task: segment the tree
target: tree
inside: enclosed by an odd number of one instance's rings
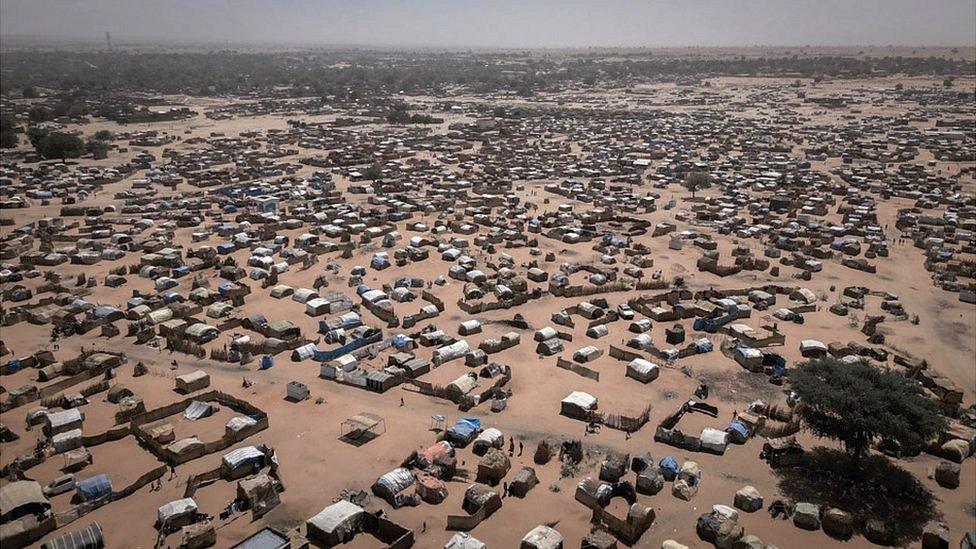
[[[17,145],[19,140],[17,134],[17,124],[15,119],[10,115],[5,114],[0,116],[0,148],[15,148]]]
[[[44,159],[61,158],[64,163],[69,158],[73,158],[81,156],[85,151],[85,143],[81,138],[73,134],[62,132],[48,132],[37,140],[35,144],[35,149]]]
[[[23,98],[37,98],[39,95],[35,87],[33,86],[28,86],[23,88],[22,93]]]
[[[26,133],[27,133],[28,140],[32,146],[36,149],[43,138],[48,135],[49,131],[48,129],[43,128],[36,126],[29,126]]]
[[[704,172],[690,172],[685,177],[682,183],[682,185],[692,192],[692,198],[695,198],[697,190],[709,188],[711,185],[711,178],[709,174]]]
[[[86,151],[92,155],[94,159],[103,159],[108,156],[109,144],[102,140],[92,138],[87,141],[85,145]]]
[[[39,122],[48,120],[50,116],[50,111],[46,108],[40,105],[36,105],[29,110],[28,115],[29,120],[33,122]]]
[[[8,149],[11,148],[16,148],[18,141],[18,136],[14,130],[2,129],[0,132],[0,148]]]
[[[99,130],[92,135],[93,139],[101,141],[110,141],[114,140],[114,134],[109,130]]]
[[[364,178],[371,180],[376,180],[382,178],[382,168],[379,163],[373,163],[367,168],[362,172]]]
[[[798,412],[802,420],[815,435],[840,441],[857,467],[873,442],[880,439],[888,443],[895,443],[905,450],[917,450],[932,437],[945,428],[946,423],[939,407],[934,401],[920,394],[914,382],[900,373],[880,369],[863,362],[847,364],[831,358],[802,362],[790,375],[790,385],[799,398]]]

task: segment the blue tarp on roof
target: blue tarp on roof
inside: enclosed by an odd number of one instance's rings
[[[261,360],[260,369],[268,369],[274,366],[274,360],[273,356],[269,355],[264,355]]]
[[[748,438],[750,434],[749,429],[744,423],[738,420],[734,420],[727,426],[725,430],[733,441],[740,444],[745,442]]]
[[[459,437],[465,439],[469,438],[480,430],[480,420],[476,418],[460,418],[449,430],[450,432]]]
[[[679,469],[678,463],[674,458],[670,456],[665,456],[659,463],[659,469],[662,474],[670,473],[672,475],[676,475]]]
[[[127,309],[131,309],[136,307],[146,302],[144,298],[138,297],[134,297],[129,299],[128,299],[126,303]]]
[[[76,490],[79,496],[85,501],[92,501],[112,493],[112,487],[111,482],[107,474],[100,474],[77,482],[76,486]]]
[[[106,306],[102,306],[97,308],[93,311],[93,315],[95,319],[99,319],[106,318],[119,311],[114,307]]]

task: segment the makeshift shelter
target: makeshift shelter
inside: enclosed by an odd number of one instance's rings
[[[519,471],[513,480],[510,484],[510,493],[515,496],[520,497],[525,497],[530,490],[539,482],[533,467],[524,466]]]
[[[720,455],[723,455],[728,443],[728,434],[724,431],[707,427],[702,430],[700,435],[701,449],[704,451]]]
[[[680,468],[680,467],[676,459],[670,456],[666,456],[658,463],[659,471],[667,481],[673,481],[676,477]]]
[[[219,330],[212,326],[202,323],[195,323],[186,328],[185,335],[188,339],[196,343],[201,344],[206,343],[215,339],[219,336]]]
[[[196,502],[191,498],[185,498],[172,501],[158,508],[156,525],[158,529],[180,527],[191,523],[198,508]]]
[[[576,419],[587,420],[591,412],[596,410],[598,406],[598,402],[597,398],[584,392],[578,391],[574,391],[561,401],[561,408],[560,413],[568,417]]]
[[[447,486],[443,481],[428,473],[420,473],[417,478],[416,490],[421,499],[426,502],[432,504],[438,504],[444,501],[448,494]]]
[[[102,549],[105,545],[102,530],[98,522],[93,522],[92,524],[79,530],[75,530],[59,537],[49,540],[41,545],[41,549]]]
[[[643,383],[648,383],[658,377],[660,373],[660,367],[642,358],[635,358],[628,364],[627,368],[626,375]]]
[[[187,456],[191,456],[204,453],[205,445],[198,437],[191,436],[172,443],[165,447],[167,450],[180,457]]]
[[[485,454],[490,448],[501,448],[504,444],[504,436],[502,432],[495,428],[487,428],[475,439],[472,450],[474,454],[481,456]]]
[[[465,340],[460,340],[458,341],[435,350],[432,355],[432,362],[437,366],[443,365],[447,362],[460,358],[470,351],[470,348],[468,344]]]
[[[484,509],[486,517],[502,506],[501,498],[498,493],[486,486],[476,484],[472,484],[466,489],[462,503],[462,509],[469,514],[474,514]]]
[[[585,363],[596,359],[602,356],[603,352],[601,349],[594,346],[585,346],[574,353],[573,358],[576,361],[580,363]]]
[[[545,525],[539,525],[530,531],[522,538],[519,549],[562,549],[564,540],[563,536],[555,529]]]
[[[275,481],[269,475],[262,473],[238,481],[237,490],[237,500],[247,501],[247,507],[252,510],[252,518],[259,518],[279,504],[280,500]]]
[[[257,425],[257,420],[248,416],[235,416],[228,420],[225,425],[224,438],[231,440],[240,440],[244,434],[249,434]]]
[[[444,546],[444,549],[488,549],[488,545],[483,542],[466,533],[458,532],[453,535]]]
[[[45,417],[45,424],[43,429],[46,435],[50,437],[62,433],[73,430],[82,428],[84,419],[83,413],[77,408],[70,409],[57,412],[49,412]]]
[[[208,402],[193,400],[184,412],[184,417],[192,421],[208,417],[215,412],[215,407]]]
[[[477,385],[477,375],[463,374],[447,385],[446,390],[451,394],[458,397],[465,395],[472,391]]]
[[[0,488],[0,523],[5,523],[29,515],[43,515],[49,512],[52,506],[44,494],[41,485],[34,481],[13,481]]]
[[[501,481],[507,474],[511,467],[511,463],[504,451],[496,448],[490,448],[479,462],[477,472],[477,480],[484,483],[494,485]]]
[[[248,446],[236,449],[224,455],[221,460],[221,474],[222,478],[236,479],[247,475],[254,474],[266,464],[267,456],[259,449],[255,446]]]
[[[338,545],[352,539],[362,528],[366,513],[363,508],[346,500],[341,500],[323,509],[320,513],[306,520],[306,534],[310,541],[319,543],[327,547]]]
[[[198,370],[194,372],[177,376],[175,382],[175,391],[186,394],[204,389],[210,385],[210,376],[202,370]]]
[[[396,506],[396,498],[398,494],[413,484],[416,480],[410,470],[403,467],[399,467],[380,476],[371,488],[373,494],[384,499],[392,505]]]
[[[808,358],[821,358],[826,356],[829,348],[821,341],[811,339],[807,339],[800,342],[800,346],[801,356]]]
[[[82,429],[72,429],[72,430],[60,433],[51,437],[50,442],[57,452],[65,452],[80,448],[82,444],[83,433]]]
[[[464,447],[472,441],[481,429],[481,423],[479,419],[475,418],[459,418],[445,433],[445,439],[453,445],[457,447]]]
[[[88,502],[97,500],[101,498],[112,494],[113,490],[111,482],[107,474],[100,474],[77,482],[75,487],[78,497],[83,501]]]

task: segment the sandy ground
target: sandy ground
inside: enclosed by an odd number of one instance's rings
[[[489,358],[513,367],[512,396],[504,413],[492,414],[485,405],[463,414],[451,403],[398,388],[382,395],[318,379],[319,365],[311,361],[293,363],[280,354],[273,369],[258,371],[255,362],[243,367],[159,352],[120,335],[106,340],[95,332],[63,341],[55,356],[62,360],[75,356],[82,345],[125,351],[129,361],[117,378],[144,399],[148,410],[181,398],[172,389],[174,376],[202,368],[210,374],[216,388],[238,395],[269,413],[270,427],[236,446],[264,443],[276,448],[286,489],[280,506],[255,523],[246,513],[218,522],[218,546],[228,547],[266,525],[295,529],[346,489],[366,489],[380,475],[397,466],[411,451],[431,445],[439,434],[431,429],[431,415],[446,415],[448,426],[459,417],[474,417],[525,444],[525,454],[514,457],[509,479],[527,464],[541,438],[578,438],[595,451],[605,449],[698,461],[704,473],[700,492],[690,503],[673,497],[668,486],[658,495],[639,497],[658,517],[637,546],[654,548],[670,537],[695,548],[703,544],[694,533],[695,518],[716,503],[730,505],[735,491],[747,484],[755,486],[769,502],[782,495],[784,479],[757,458],[763,441],[754,439],[743,446],[731,446],[724,456],[686,452],[652,441],[654,426],[690,395],[703,375],[711,381],[718,419],[691,415],[682,420],[681,429],[693,433],[706,426],[722,428],[734,412],[757,398],[784,403],[783,389],[749,374],[718,351],[685,359],[646,386],[624,376],[625,364],[605,356],[590,365],[602,374],[599,383],[555,367],[555,358],[537,358],[529,331],[522,334],[522,344]],[[920,323],[883,323],[888,346],[923,358],[963,389],[967,405],[976,397],[976,308],[932,286],[919,248],[894,245],[890,257],[876,259],[878,274],[870,275],[830,262],[804,287],[827,295],[820,312],[808,315],[804,326],[780,323],[788,343],[778,350],[791,364],[800,360],[799,340],[864,341],[858,330],[825,310],[847,285],[863,285],[896,293],[909,313],[919,315]],[[592,454],[573,478],[560,478],[558,463],[535,467],[541,483],[523,500],[506,498],[501,510],[470,533],[494,547],[513,547],[535,525],[554,522],[572,548],[590,531],[589,510],[572,499],[575,485],[583,476],[598,474],[599,454]],[[144,488],[135,495],[92,512],[72,526],[97,520],[104,528],[109,547],[151,547],[156,508],[181,496],[188,475],[215,467],[220,452],[177,467],[177,479],[165,478],[158,493]],[[953,546],[974,526],[976,470],[972,458],[963,464],[962,483],[955,491],[940,487],[927,474],[940,460],[927,454],[898,462],[936,496],[938,509],[951,529]],[[696,270],[699,251],[688,245],[681,252],[667,249],[667,237],[637,239],[651,247],[655,266],[669,276],[684,275],[691,289],[744,287],[766,283],[797,283],[784,276],[747,272],[725,278]],[[602,411],[636,412],[652,404],[650,423],[631,438],[609,428],[588,436],[581,422],[558,415],[560,399],[576,389],[598,396]],[[418,547],[440,547],[447,541],[446,514],[458,514],[467,479],[449,483],[450,496],[441,504],[394,510],[374,496],[370,508],[381,508],[415,532]],[[841,543],[820,532],[805,532],[762,511],[740,516],[746,531],[780,547],[866,547],[872,544],[860,535]],[[95,460],[79,477],[106,472],[121,486],[157,464],[153,457],[129,438],[93,448]],[[304,315],[304,306],[289,299],[276,300],[251,280],[245,311],[296,322],[307,337],[315,334],[319,319]],[[260,116],[215,122],[203,119],[151,125],[151,129],[202,136],[218,130],[230,136],[251,128],[285,128],[282,117]],[[340,441],[340,421],[364,410],[386,419],[386,432],[360,448]],[[433,251],[428,261],[368,273],[365,282],[375,287],[407,274],[433,280],[450,266]],[[3,338],[19,357],[48,346],[49,327],[21,323],[3,330]],[[325,263],[334,260],[346,276],[354,265],[368,265],[371,253],[361,250],[348,260],[331,253],[309,271],[294,269],[280,276],[280,283],[309,288]],[[466,315],[454,306],[463,285],[455,281],[430,290],[449,306],[433,323],[453,336]],[[547,296],[518,310],[534,329],[549,325],[551,313],[581,300]],[[23,407],[3,415],[2,421],[22,437],[2,446],[2,464],[32,447],[36,436],[23,430]],[[556,262],[544,265],[552,274],[560,262],[599,260],[589,244],[569,245],[541,238],[540,247],[557,253]],[[95,303],[122,306],[132,290],[152,291],[152,281],[133,275],[120,290],[98,286],[90,298]],[[220,481],[196,492],[201,511],[215,515],[234,497],[235,483]],[[218,437],[231,411],[193,423],[176,418],[177,439],[194,433],[206,440]],[[611,326],[610,335],[594,343],[578,322],[563,357],[590,343],[605,347],[630,336],[623,320]],[[112,424],[113,407],[100,393],[86,407],[85,432],[100,432]],[[57,269],[65,281],[82,272],[102,280],[110,268],[134,262],[130,257],[93,266],[63,265]],[[527,182],[521,196],[545,209],[573,201],[543,193],[541,182]],[[18,225],[58,214],[59,204],[2,212]],[[673,185],[663,196],[679,200],[679,209],[644,215],[650,222],[674,221],[680,230],[691,227],[673,218],[689,195]],[[457,360],[434,371],[423,379],[443,384],[471,370]],[[313,391],[310,399],[296,404],[283,400],[286,382],[301,380]],[[879,204],[879,222],[894,227],[897,210],[911,203],[896,199]],[[59,474],[60,459],[52,459],[27,474],[43,484]],[[130,187],[130,178],[108,186],[85,204],[110,204],[114,192]],[[733,94],[760,83],[750,79],[718,79],[715,87]],[[478,459],[469,448],[458,450],[459,464],[473,480]],[[473,345],[510,330],[503,326],[486,324],[483,333],[465,338]],[[23,371],[2,380],[7,389],[31,382],[34,371]],[[510,319],[515,310],[501,310],[477,316],[482,321]],[[141,360],[151,367],[151,375],[132,378],[132,365]],[[87,134],[103,129],[121,130],[113,123],[97,122],[80,128]],[[509,250],[517,265],[533,259],[524,248]],[[424,302],[396,304],[399,316],[417,311]],[[613,306],[635,296],[631,291],[605,295]],[[731,238],[715,235],[725,259],[733,246]],[[661,344],[667,323],[655,323],[650,335]],[[176,238],[189,249],[191,229],[179,229]],[[755,311],[744,323],[758,328],[765,316]],[[125,158],[115,154],[107,160],[83,164],[115,165]],[[350,547],[374,547],[375,540],[359,538]],[[67,509],[67,494],[54,499],[55,510]],[[806,447],[831,443],[800,435]],[[865,314],[879,312],[880,300],[869,300]],[[419,347],[417,355],[430,358],[431,348]],[[402,222],[397,228],[407,238],[413,235]],[[353,294],[342,281],[331,288]],[[863,83],[828,84],[832,90]],[[168,547],[180,543],[176,534],[165,541]],[[248,250],[233,254],[244,265]],[[255,385],[241,389],[243,375]],[[173,372],[167,366],[174,358],[180,366]],[[207,348],[223,346],[224,335]],[[188,292],[188,278],[176,290]],[[305,230],[279,232],[294,237]],[[220,237],[214,236],[204,244],[216,245]],[[349,201],[363,200],[363,195],[349,195]],[[833,211],[825,220],[840,221]],[[368,323],[382,324],[367,313]],[[712,336],[717,346],[724,336]],[[180,99],[199,106],[197,99]],[[386,353],[375,361],[384,365]],[[553,199],[542,206],[543,195]]]

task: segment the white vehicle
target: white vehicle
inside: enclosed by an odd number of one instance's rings
[[[76,480],[74,474],[68,474],[57,477],[42,489],[44,496],[50,497],[64,493],[73,490],[76,485]]]
[[[617,310],[619,317],[625,320],[632,320],[634,317],[634,312],[630,306],[626,303],[618,304]]]

